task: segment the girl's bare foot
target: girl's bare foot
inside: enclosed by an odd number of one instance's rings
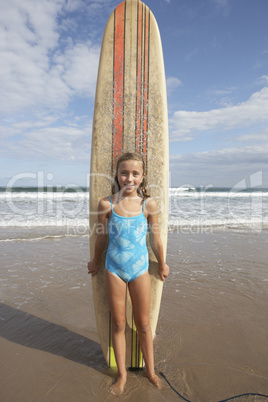
[[[127,378],[127,374],[121,376],[119,375],[117,378],[114,384],[110,387],[110,391],[112,395],[118,396],[123,394]]]
[[[149,381],[159,389],[163,388],[162,387],[162,382],[160,378],[159,378],[155,373],[149,376],[148,374],[148,377]]]

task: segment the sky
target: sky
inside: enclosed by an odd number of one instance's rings
[[[146,0],[158,23],[162,40],[166,76],[169,120],[170,166],[171,186],[232,187],[268,187],[268,0]],[[0,186],[88,185],[90,162],[91,136],[96,82],[101,42],[106,23],[113,10],[121,1],[111,0],[1,0],[0,7]]]

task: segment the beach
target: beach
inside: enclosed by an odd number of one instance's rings
[[[202,230],[179,230],[169,233],[167,259],[171,271],[168,279],[164,284],[162,301],[156,336],[154,340],[156,371],[164,373],[172,388],[163,379],[163,389],[159,391],[149,383],[143,372],[129,372],[125,394],[119,399],[129,401],[176,401],[181,399],[174,389],[186,399],[196,402],[214,402],[247,393],[268,394],[268,266],[268,230],[223,229]],[[51,237],[27,240],[27,235],[21,239],[0,242],[1,258],[0,280],[1,286],[0,330],[1,358],[0,379],[0,400],[4,402],[27,401],[112,401],[117,399],[107,392],[115,377],[106,366],[99,343],[94,314],[91,280],[86,267],[89,256],[89,238],[85,235],[73,237]],[[267,399],[259,396],[245,396],[238,401],[263,401]]]

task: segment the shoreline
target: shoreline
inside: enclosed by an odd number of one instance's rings
[[[267,268],[268,252],[268,231],[248,232],[227,230],[210,233],[169,233],[167,260],[172,272],[164,285],[163,294],[156,336],[154,342],[156,371],[164,373],[174,388],[190,401],[212,402],[247,392],[268,393],[268,353],[267,349],[268,323],[265,318],[268,314],[268,272]],[[2,353],[1,378],[1,400],[8,402],[20,400],[35,401],[82,401],[116,400],[107,392],[114,378],[106,367],[99,343],[95,322],[91,284],[86,268],[89,257],[88,237],[49,239],[39,241],[1,243],[1,276],[0,341]],[[172,401],[178,400],[178,396],[166,384],[161,392],[149,384],[143,373],[129,372],[124,400],[133,401],[137,400]]]
[[[31,241],[37,242],[49,239],[54,240],[59,240],[65,238],[81,239],[84,238],[90,241],[90,235],[89,231],[77,226],[66,227],[62,226],[52,226],[48,227],[44,226],[24,226],[22,227],[12,226],[5,227],[4,232],[0,233],[0,243],[16,242]],[[253,233],[260,233],[268,231],[268,225],[235,225],[220,225],[187,226],[177,227],[170,224],[168,228],[168,237],[170,236],[183,234],[194,235],[211,234],[225,232],[232,232]]]

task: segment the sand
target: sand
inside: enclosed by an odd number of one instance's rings
[[[163,372],[170,383],[184,398],[194,402],[216,402],[239,394],[250,393],[268,394],[268,231],[251,232],[238,229],[203,233],[197,232],[170,233],[169,237],[167,261],[172,271],[164,286],[159,322],[154,342],[156,372]],[[108,390],[115,376],[106,366],[98,340],[94,314],[91,282],[86,266],[89,256],[88,237],[0,243],[1,262],[0,275],[0,339],[1,355],[0,378],[0,402],[35,401],[112,401],[118,399],[109,394]],[[125,394],[119,399],[127,401],[174,401],[183,400],[165,383],[161,392],[149,384],[143,372],[129,372]],[[251,396],[237,399],[239,401],[263,401],[268,398]]]

